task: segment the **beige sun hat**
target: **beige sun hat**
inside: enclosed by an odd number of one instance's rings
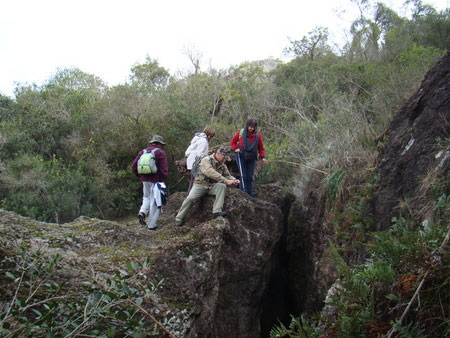
[[[162,136],[158,135],[154,135],[149,142],[150,144],[155,143],[159,143],[165,145],[166,143],[164,141]]]

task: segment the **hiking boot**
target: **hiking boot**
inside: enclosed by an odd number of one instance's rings
[[[147,227],[147,230],[152,231],[154,231],[159,229],[162,227],[159,225],[155,225],[157,226],[150,228],[151,227]]]
[[[220,217],[227,217],[227,212],[223,211],[221,212],[213,213],[212,218],[213,216],[213,219]]]
[[[139,223],[142,225],[146,225],[145,219],[146,217],[145,213],[141,212],[140,211],[138,215]]]
[[[182,226],[183,225],[183,221],[181,220],[175,220],[175,226]]]

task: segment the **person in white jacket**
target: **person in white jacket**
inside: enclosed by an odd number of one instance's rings
[[[206,126],[203,131],[195,134],[191,141],[189,146],[185,152],[185,156],[187,157],[186,164],[189,174],[191,170],[196,157],[208,154],[209,146],[209,142],[215,135],[215,129],[209,126]],[[191,188],[193,183],[194,178],[190,174],[190,179],[188,191],[189,192]]]

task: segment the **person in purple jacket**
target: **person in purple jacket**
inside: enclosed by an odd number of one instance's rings
[[[155,157],[157,169],[157,173],[147,174],[138,174],[138,161],[145,150],[141,150],[133,161],[131,171],[137,176],[138,176],[143,185],[143,200],[138,215],[139,221],[141,225],[146,225],[149,230],[156,230],[160,227],[156,223],[160,213],[161,206],[165,204],[165,199],[161,197],[167,192],[166,184],[168,177],[168,166],[166,152],[162,149],[166,144],[161,135],[154,135],[149,142],[150,146],[146,148],[147,152],[151,152],[153,149],[158,148],[155,152]]]

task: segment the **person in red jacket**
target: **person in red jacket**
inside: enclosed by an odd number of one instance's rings
[[[138,162],[144,151],[143,149],[138,153],[133,162],[131,168],[132,172],[137,176],[138,176],[143,185],[143,199],[141,207],[138,214],[138,218],[141,225],[146,225],[149,230],[156,230],[159,228],[156,224],[162,206],[165,202],[164,196],[167,192],[167,188],[166,185],[168,177],[168,167],[167,156],[164,150],[162,149],[166,144],[161,135],[154,135],[149,141],[150,145],[145,150],[150,153],[155,148],[155,157],[157,169],[157,173],[147,174],[138,174]]]
[[[241,172],[241,180],[240,189],[253,197],[254,196],[253,187],[253,176],[258,155],[262,160],[263,164],[267,163],[263,141],[261,133],[257,130],[257,121],[251,117],[246,123],[245,128],[237,131],[231,140],[230,143],[231,148],[235,151],[237,165]]]

